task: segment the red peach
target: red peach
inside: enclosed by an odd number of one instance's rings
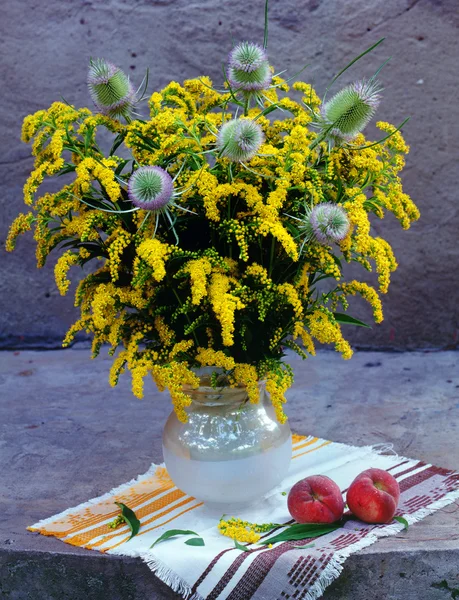
[[[364,471],[357,476],[349,487],[347,494],[347,504],[351,512],[358,518],[367,523],[387,523],[391,521],[395,514],[400,496],[400,491],[399,484],[391,474],[384,470],[376,468],[371,468]]]
[[[292,517],[299,523],[332,523],[338,520],[342,517],[344,510],[344,504],[340,489],[336,483],[328,477],[323,475],[313,475],[299,481],[291,488],[288,497],[288,509]]]

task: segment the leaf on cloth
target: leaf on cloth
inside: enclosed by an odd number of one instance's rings
[[[136,536],[140,529],[141,524],[136,515],[134,511],[124,504],[120,502],[114,502],[122,511],[122,516],[129,527],[131,531],[131,535],[129,539],[131,539]]]
[[[318,523],[306,524],[296,524],[292,525],[282,532],[258,543],[262,545],[272,544],[285,541],[294,540],[298,540],[314,538],[325,535],[338,529],[342,526],[342,522],[327,524]]]
[[[408,530],[409,526],[409,524],[407,520],[403,517],[399,516],[394,516],[394,520],[395,520],[404,525],[405,530]]]
[[[240,550],[245,552],[249,552],[250,550],[245,546],[244,546],[237,541],[238,540],[234,539],[235,547],[236,548]]]
[[[193,538],[186,541],[185,542],[186,545],[193,546],[205,546],[205,542],[204,542],[203,538],[199,537],[197,538]]]
[[[293,548],[298,549],[307,549],[315,547],[315,544],[314,543],[310,544],[301,546],[293,546]]]
[[[197,536],[200,535],[193,531],[189,530],[172,529],[165,532],[149,547],[153,548],[156,544],[164,541],[172,537],[179,535],[193,535]]]

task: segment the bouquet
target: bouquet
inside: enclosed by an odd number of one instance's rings
[[[6,246],[13,251],[17,235],[33,229],[38,267],[42,267],[53,249],[60,253],[55,268],[56,285],[63,296],[69,289],[68,269],[90,263],[92,271],[79,282],[74,299],[82,314],[64,338],[67,347],[81,330],[93,337],[93,357],[107,343],[114,358],[109,380],[114,387],[125,368],[131,371],[133,394],[142,398],[144,377],[151,375],[160,389],[168,388],[178,417],[185,422],[190,399],[183,386],[199,387],[198,368],[213,367],[212,385],[245,385],[251,402],[258,402],[259,382],[264,380],[279,421],[284,422],[285,392],[293,382],[293,370],[283,359],[287,347],[304,358],[315,353],[315,343],[330,344],[347,360],[353,353],[341,330],[341,324],[366,325],[347,313],[349,296],[360,295],[371,304],[376,323],[383,319],[380,295],[386,293],[397,263],[388,241],[372,235],[370,217],[381,219],[391,211],[406,230],[420,214],[403,188],[399,177],[408,149],[399,128],[385,122],[375,123],[382,132],[379,141],[366,140],[362,132],[374,114],[382,96],[378,73],[347,86],[331,97],[328,87],[321,99],[309,83],[276,75],[267,57],[266,38],[263,46],[246,41],[231,50],[218,90],[207,76],[170,84],[148,97],[149,118],[141,118],[138,108],[146,93],[148,75],[137,91],[123,70],[101,58],[90,61],[88,83],[96,111],[59,102],[24,119],[22,141],[32,144],[35,166],[24,187],[24,200],[29,209],[12,223]],[[379,290],[359,281],[343,278],[343,263],[358,262],[364,269],[377,271]],[[39,195],[38,190],[45,177],[62,178],[59,191]],[[101,129],[108,130],[113,142],[105,151]]]

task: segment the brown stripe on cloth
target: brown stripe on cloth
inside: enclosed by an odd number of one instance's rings
[[[222,556],[228,552],[234,550],[234,548],[230,548],[222,551],[217,555],[214,558],[198,579],[193,586],[191,591],[191,595],[195,594],[198,588],[217,563]]]
[[[293,549],[293,546],[298,544],[302,545],[312,541],[314,538],[306,538],[303,540],[297,540],[293,542],[285,542],[267,552],[258,555],[253,561],[243,576],[228,597],[228,600],[247,600],[252,597],[276,562],[287,552]]]
[[[296,589],[292,595],[293,598],[297,598],[297,597],[301,592],[299,586],[312,581],[317,571],[318,565],[315,558],[309,557],[308,560],[303,563],[301,571],[299,571],[299,579],[295,578],[291,583]]]
[[[435,475],[445,475],[448,471],[444,469],[435,466],[431,466],[426,469],[407,478],[400,482],[399,482],[401,494],[411,488],[424,482],[429,479]]]
[[[287,542],[270,551],[262,554],[254,560],[229,596],[228,600],[246,600],[254,594],[265,578],[269,570],[284,553],[292,549],[292,543]],[[399,482],[402,493],[426,481],[435,475],[449,475],[453,471],[432,466]],[[246,558],[253,552],[257,552],[262,549],[254,549],[237,557],[208,597],[208,600],[215,600],[228,584]],[[193,587],[193,593],[209,574],[222,555],[233,549],[229,549],[222,552],[212,561]],[[424,461],[419,461],[415,465],[395,475],[396,479],[426,465]],[[359,538],[364,537],[374,528],[369,528],[356,536]],[[390,469],[394,469],[401,466],[408,461],[403,461]],[[308,540],[303,540],[302,544],[307,544]],[[354,543],[348,538],[350,543],[345,546]],[[274,534],[271,532],[263,537]],[[247,584],[250,579],[250,586]]]
[[[411,462],[409,461],[411,460],[407,459],[398,464],[388,468],[389,469],[385,469],[389,472],[405,464]],[[342,494],[346,494],[349,488],[346,488],[342,490]],[[395,478],[402,474],[401,472],[400,474],[398,474],[394,475]]]
[[[201,575],[193,586],[192,589],[191,594],[196,593],[197,589],[209,574],[214,567],[223,555],[230,551],[232,551],[236,548],[230,548],[224,550],[217,555],[208,566]],[[272,535],[283,527],[277,527],[265,534],[260,537],[260,541],[261,540]],[[285,525],[294,524],[294,519],[292,519],[284,524]],[[261,549],[253,549],[249,552],[252,552]],[[231,570],[232,566],[228,569]],[[248,554],[247,552],[243,554]]]
[[[251,564],[244,575],[228,597],[228,600],[247,600],[251,598],[266,577],[269,571],[282,555],[292,549],[292,543],[287,542],[278,547],[257,557]],[[401,492],[405,491],[427,480],[435,475],[448,473],[447,470],[432,466],[400,482]],[[405,471],[405,474],[423,466],[427,463],[420,462]],[[364,534],[360,537],[365,537],[374,528],[373,527],[363,530]],[[309,540],[303,540],[300,542],[294,544],[307,544]]]
[[[206,600],[215,600],[221,593],[231,580],[235,574],[241,564],[253,553],[260,552],[261,550],[265,550],[265,548],[258,548],[248,551],[250,552],[241,552],[239,556],[235,559],[231,565],[217,584],[206,598]]]
[[[208,566],[203,572],[195,583],[192,588],[192,594],[196,593],[198,588],[210,573],[215,566],[223,555],[230,551],[235,550],[232,548],[221,551],[215,558],[214,558]],[[398,477],[407,473],[421,466],[421,464],[426,464],[419,462],[413,466],[406,470],[398,474],[394,477]],[[409,462],[411,462],[407,459],[387,469],[389,471],[393,470]],[[269,536],[274,534],[277,529],[275,529],[264,535],[261,539]],[[344,494],[348,491],[348,487],[341,492]],[[292,524],[294,520],[292,520],[285,524]],[[233,570],[231,564],[230,570]]]

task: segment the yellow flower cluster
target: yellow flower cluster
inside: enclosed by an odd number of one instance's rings
[[[137,254],[146,264],[152,268],[152,277],[158,282],[162,281],[166,275],[165,263],[172,250],[170,246],[161,242],[158,238],[148,239],[143,241],[137,249]]]
[[[354,280],[350,282],[339,285],[338,288],[345,296],[350,295],[354,296],[358,293],[372,306],[375,322],[380,323],[383,319],[382,304],[377,292],[374,288],[365,283]]]
[[[258,372],[254,365],[240,363],[235,365],[234,372],[233,374],[235,382],[246,387],[249,400],[252,403],[258,403],[260,396],[259,389]]]
[[[10,252],[14,250],[18,236],[26,232],[31,230],[34,219],[34,214],[30,212],[26,214],[20,213],[15,219],[10,227],[7,238],[5,244],[6,250]]]
[[[155,327],[158,333],[161,343],[165,346],[170,346],[173,342],[175,336],[173,330],[168,327],[164,320],[161,316],[156,316],[154,321]]]
[[[294,326],[293,333],[293,340],[300,338],[304,347],[310,355],[315,355],[315,347],[311,335],[305,330],[303,321],[297,321]]]
[[[170,83],[149,98],[150,117],[145,120],[131,118],[126,123],[60,102],[25,118],[21,138],[32,146],[35,164],[24,186],[24,201],[32,210],[14,219],[5,246],[13,251],[18,235],[33,229],[38,267],[54,248],[65,248],[55,267],[56,283],[61,295],[69,291],[68,268],[77,263],[96,266],[78,285],[74,302],[82,313],[64,339],[68,346],[81,329],[93,336],[93,356],[107,343],[114,358],[109,380],[115,386],[122,371],[131,371],[133,394],[142,398],[144,377],[151,375],[160,389],[168,389],[178,418],[186,421],[190,388],[200,385],[193,369],[204,366],[222,369],[230,386],[244,386],[251,402],[258,402],[262,384],[269,395],[279,421],[285,422],[284,397],[293,380],[293,370],[281,360],[286,346],[304,358],[315,353],[315,343],[333,344],[345,359],[353,354],[332,311],[339,303],[348,310],[347,296],[360,295],[371,304],[376,322],[382,321],[381,301],[375,288],[359,281],[343,282],[342,259],[375,270],[381,294],[387,292],[397,262],[388,241],[372,233],[372,219],[391,211],[405,229],[420,216],[418,209],[403,189],[399,174],[409,149],[400,132],[386,122],[376,124],[388,137],[375,144],[360,134],[349,144],[317,139],[316,127],[322,101],[308,82],[297,81],[292,85],[302,100],[288,96],[289,83],[273,75],[273,85],[263,93],[265,110],[249,99],[242,118],[255,121],[264,138],[254,157],[245,161],[232,161],[218,149],[218,132],[225,122],[236,117],[230,93],[217,91],[208,77]],[[144,166],[159,166],[173,178],[174,198],[160,213],[133,209],[127,190],[133,172]],[[350,224],[347,236],[339,243],[322,244],[311,230],[310,211],[326,202],[343,208]],[[256,541],[261,527],[231,519],[220,523],[221,532],[240,541]],[[65,172],[71,180],[54,193],[37,193],[45,178]],[[110,155],[103,154],[96,139],[102,126],[114,137]],[[271,107],[282,109],[281,118],[271,117]],[[326,280],[328,292],[324,293],[319,282]]]
[[[184,387],[189,386],[196,389],[199,385],[199,378],[188,368],[186,363],[173,361],[168,365],[164,366],[156,365],[152,366],[152,374],[154,379],[160,390],[167,388],[171,396],[174,409],[179,420],[183,422],[187,421],[186,409],[191,403],[191,398],[183,391]]]
[[[62,255],[58,260],[55,266],[54,273],[55,277],[56,285],[59,291],[62,296],[66,295],[71,282],[67,278],[67,274],[70,267],[78,263],[78,255],[73,252],[69,250]]]
[[[131,235],[123,229],[118,229],[111,235],[112,242],[107,243],[109,258],[109,262],[111,277],[113,282],[117,281],[119,277],[119,271],[122,264],[122,255],[124,251],[129,245],[131,241]]]
[[[209,299],[215,314],[220,323],[222,340],[224,346],[232,346],[234,343],[235,319],[235,310],[242,310],[245,306],[239,298],[230,292],[231,285],[231,281],[229,277],[223,273],[217,271],[212,274],[209,289]]]
[[[277,371],[267,373],[266,380],[266,391],[269,393],[271,401],[273,405],[277,419],[282,424],[286,422],[287,417],[283,409],[283,406],[286,401],[285,392],[289,389],[293,382],[293,373],[291,370],[287,370],[280,373]]]
[[[208,258],[204,257],[198,259],[190,260],[187,264],[184,269],[185,272],[189,273],[191,281],[192,303],[195,304],[200,304],[201,300],[207,295],[207,279],[212,270],[212,266]]]
[[[341,353],[344,359],[351,359],[353,352],[348,342],[343,337],[341,329],[339,325],[325,309],[318,309],[308,316],[308,323],[311,335],[323,344],[327,344],[334,343],[336,351]]]
[[[261,534],[269,531],[276,527],[276,524],[271,523],[265,524],[260,524],[253,523],[239,519],[239,518],[232,517],[228,519],[221,519],[217,527],[220,533],[225,536],[237,541],[251,544],[258,542],[261,537]]]
[[[303,306],[301,301],[295,288],[292,284],[288,283],[284,283],[277,286],[277,290],[279,294],[285,296],[293,308],[295,317],[297,320],[302,318],[303,314]]]
[[[76,193],[80,193],[85,194],[89,192],[92,180],[97,179],[112,202],[116,202],[119,198],[121,192],[119,183],[116,181],[115,174],[111,167],[117,167],[118,161],[112,158],[107,159],[103,159],[99,161],[91,157],[83,159],[76,167],[76,171],[77,177],[74,183]]]

